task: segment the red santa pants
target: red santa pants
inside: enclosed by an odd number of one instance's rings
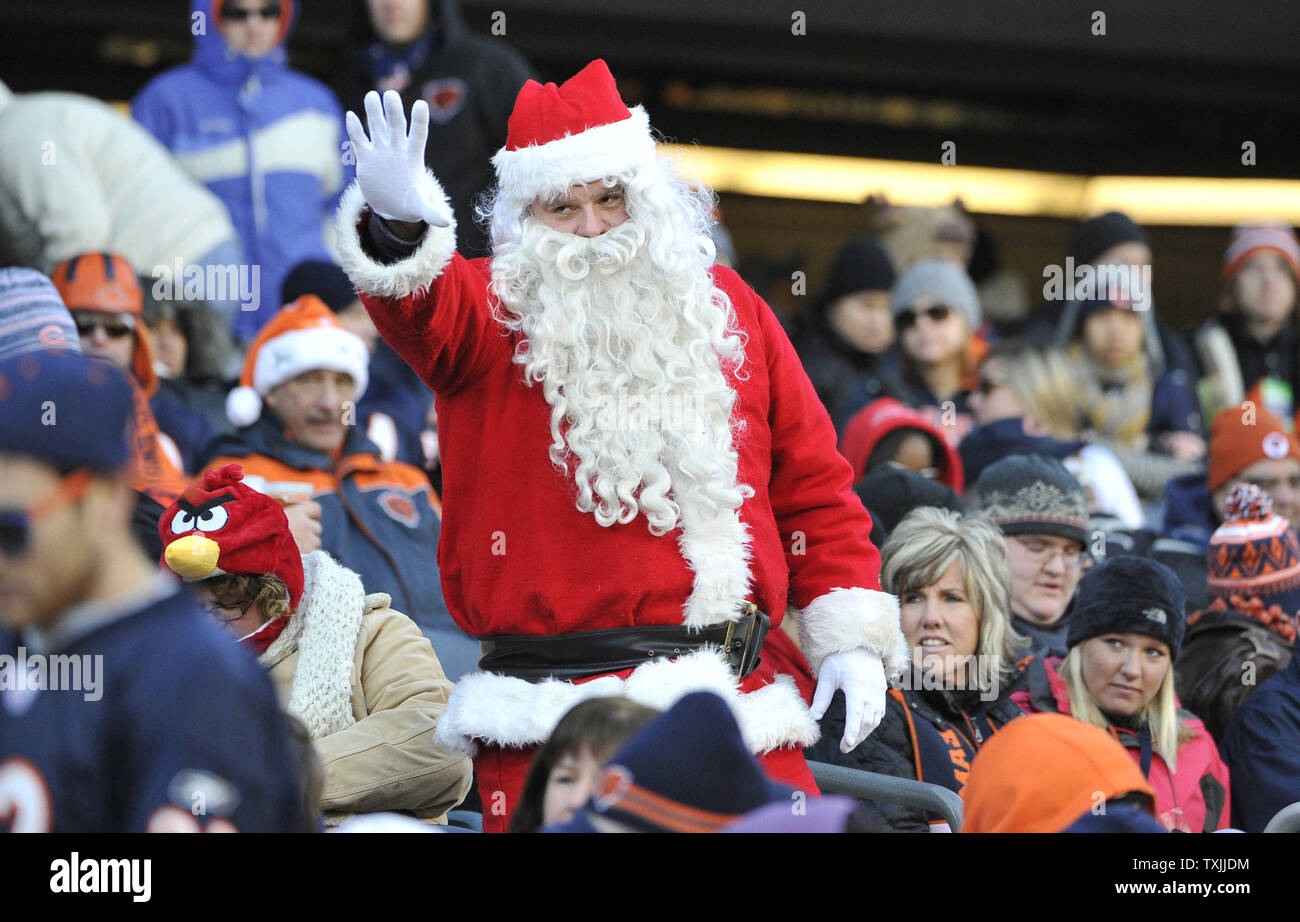
[[[505,832],[523,789],[528,770],[538,746],[523,748],[504,748],[481,746],[473,761],[483,808],[483,832],[488,833]],[[761,767],[770,779],[803,791],[813,796],[821,796],[800,747],[790,747],[772,751],[758,757]]]

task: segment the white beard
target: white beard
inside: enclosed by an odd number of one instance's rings
[[[526,383],[540,382],[551,413],[551,460],[571,474],[577,487],[577,508],[605,526],[629,523],[643,512],[653,533],[659,536],[692,519],[709,520],[738,509],[752,491],[739,483],[730,420],[735,394],[725,378],[721,361],[742,362],[745,344],[735,333],[728,298],[715,287],[702,259],[694,272],[664,272],[653,257],[644,226],[631,219],[600,236],[588,239],[555,231],[529,216],[518,244],[499,249],[492,262],[492,287],[500,303],[499,319],[521,335],[513,360],[524,367]]]

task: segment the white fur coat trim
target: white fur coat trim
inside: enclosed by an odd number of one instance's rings
[[[524,747],[539,744],[548,739],[560,719],[574,705],[589,698],[622,696],[663,711],[689,692],[703,690],[716,692],[729,703],[749,750],[759,754],[791,745],[810,745],[818,739],[819,729],[789,676],[778,676],[775,682],[747,694],[739,693],[738,681],[718,651],[706,650],[676,659],[651,661],[637,668],[625,681],[611,675],[581,684],[550,679],[537,683],[492,673],[471,673],[458,682],[438,723],[437,743],[473,755],[479,742],[494,746]]]
[[[887,677],[893,678],[902,674],[910,660],[908,645],[902,631],[898,599],[890,593],[860,588],[836,588],[812,601],[807,608],[799,612],[798,625],[801,648],[815,675],[819,674],[823,661],[832,654],[862,648],[881,656]]]
[[[285,629],[258,659],[268,670],[297,649],[288,711],[303,721],[314,740],[355,724],[352,708],[352,675],[357,641],[365,608],[371,598],[366,596],[359,575],[335,562],[325,551],[318,550],[304,556],[304,592]]]
[[[375,296],[403,298],[423,289],[439,276],[454,253],[456,240],[454,219],[446,228],[428,227],[416,251],[406,259],[387,265],[379,263],[369,257],[362,248],[358,223],[367,206],[358,183],[354,182],[342,195],[336,218],[336,243],[340,264],[358,290]],[[446,205],[446,213],[451,215],[451,206],[433,174],[429,172],[437,193]]]
[[[683,608],[683,624],[689,628],[698,628],[725,623],[738,617],[740,606],[748,596],[751,582],[749,536],[747,526],[741,521],[737,510],[701,512],[694,503],[684,502],[680,504],[682,518],[679,545],[682,554],[693,573],[692,590]]]

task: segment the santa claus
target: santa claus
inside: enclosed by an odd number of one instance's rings
[[[436,178],[423,168],[428,108],[416,102],[409,131],[398,94],[366,97],[369,136],[355,114],[347,113],[358,173],[338,213],[340,257],[382,335],[436,393],[445,493],[438,559],[447,603],[459,626],[482,641],[481,671],[462,677],[439,724],[439,741],[474,754],[487,830],[504,829],[534,751],[569,707],[585,697],[620,694],[663,709],[691,690],[715,690],[730,702],[746,740],[774,779],[816,790],[800,749],[817,738],[817,719],[838,688],[847,698],[846,752],[866,737],[883,716],[886,681],[908,662],[896,599],[878,590],[879,554],[868,538],[872,522],[851,489],[851,468],[836,452],[832,426],[773,312],[734,272],[716,265],[709,232],[712,197],[688,186],[658,154],[644,109],[625,107],[605,62],[597,60],[561,86],[528,82],[519,93],[504,148],[493,157],[498,186],[480,210],[489,222],[494,257],[468,261],[455,252],[451,210]],[[763,637],[792,604],[798,608],[801,646],[818,680],[812,711],[761,651]]]

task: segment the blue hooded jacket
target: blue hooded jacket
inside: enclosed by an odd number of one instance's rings
[[[1270,819],[1282,808],[1300,800],[1300,656],[1296,656],[1282,672],[1268,679],[1241,705],[1228,728],[1221,747],[1222,760],[1229,766],[1232,788],[1232,817],[1234,827],[1250,832],[1262,832]]]
[[[132,116],[174,154],[185,171],[209,188],[225,204],[243,244],[245,264],[259,267],[258,309],[238,311],[233,333],[246,341],[280,309],[279,291],[289,269],[306,259],[329,259],[322,232],[333,216],[343,189],[353,176],[354,168],[345,164],[345,131],[341,106],[325,85],[288,67],[285,44],[297,15],[295,0],[280,0],[283,15],[278,44],[269,54],[254,60],[229,51],[216,24],[222,0],[194,0],[191,5],[191,31],[196,35],[192,63],[163,72],[147,84],[132,102]]]

